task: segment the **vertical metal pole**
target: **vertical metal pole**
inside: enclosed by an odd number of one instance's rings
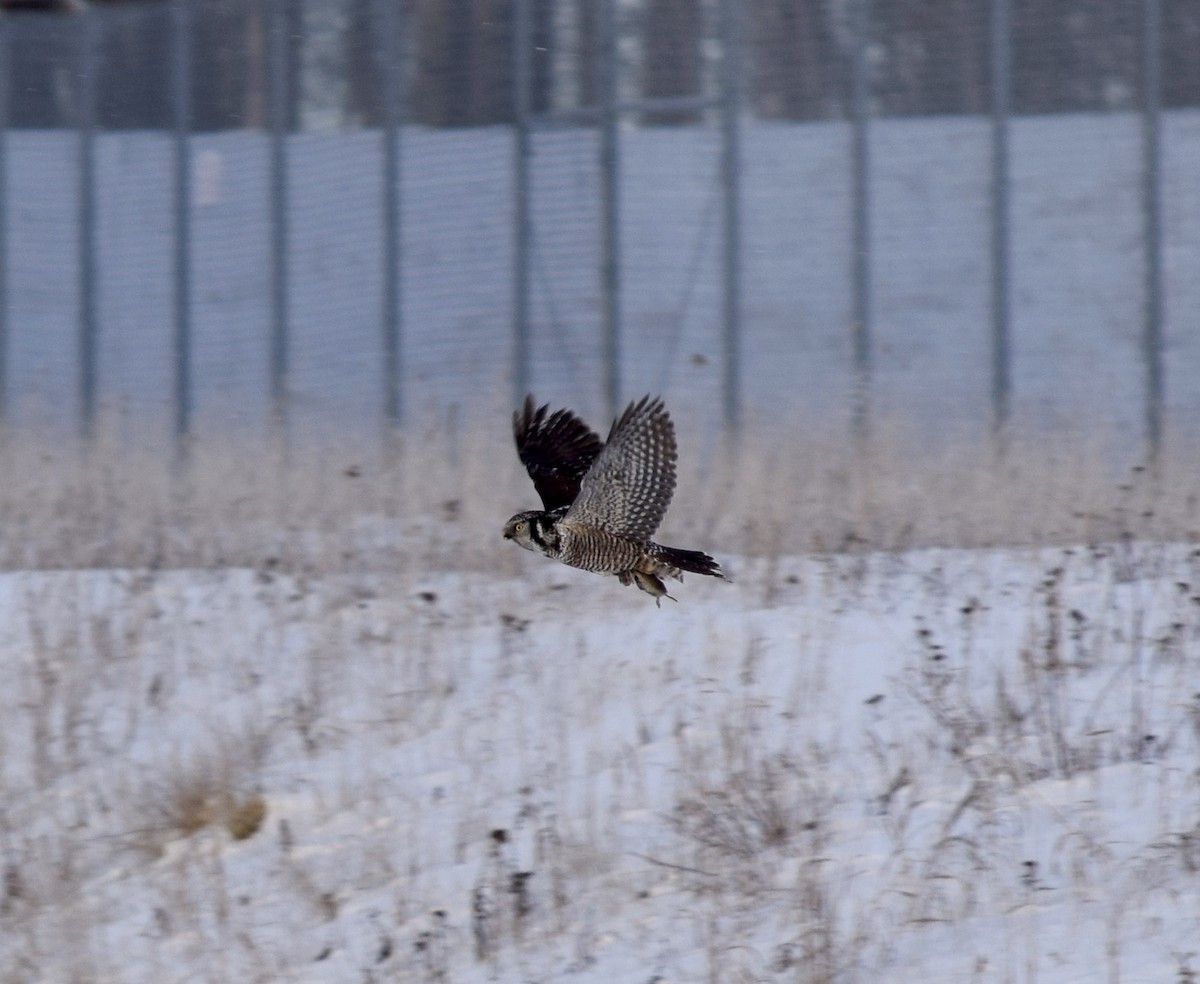
[[[513,64],[514,68],[514,198],[513,339],[513,405],[518,407],[530,388],[530,317],[532,226],[530,184],[531,150],[531,27],[530,0],[516,0],[515,8]]]
[[[10,78],[9,47],[9,34],[7,18],[0,16],[0,432],[8,420],[8,353],[9,349],[8,326],[8,227],[7,217],[8,184],[7,177]]]
[[[991,0],[991,182],[990,186],[991,240],[992,426],[995,438],[1003,443],[1007,433],[1011,409],[1010,283],[1010,231],[1009,226],[1010,204],[1009,131],[1011,87],[1011,29],[1010,0]]]
[[[288,376],[289,362],[287,297],[288,293],[287,154],[288,110],[291,92],[288,68],[287,0],[271,0],[268,39],[268,71],[270,147],[271,301],[271,328],[269,348],[271,416],[282,437],[286,440],[288,420]]]
[[[870,40],[871,0],[858,0],[855,4],[855,46],[852,68],[852,202],[853,352],[855,379],[853,426],[856,437],[866,439],[869,430],[872,363],[870,288],[870,171],[869,148],[870,86],[868,51]]]
[[[1146,375],[1145,426],[1149,456],[1157,461],[1161,443],[1163,426],[1162,301],[1161,133],[1160,120],[1162,82],[1161,69],[1162,26],[1161,21],[1161,0],[1144,0],[1143,63],[1144,104],[1142,118],[1143,152],[1144,274],[1143,355]]]
[[[741,304],[741,104],[742,60],[741,0],[722,0],[723,36],[722,165],[724,238],[723,263],[723,359],[724,363],[723,408],[726,427],[736,429],[741,421],[740,360]]]
[[[401,81],[402,77],[399,3],[394,0],[381,0],[377,5],[383,37],[378,51],[382,52],[383,116],[383,251],[384,273],[383,310],[384,403],[385,425],[392,430],[402,422],[403,396],[401,388],[402,304],[401,293],[401,214],[400,163]]]
[[[96,403],[97,315],[95,116],[97,14],[89,8],[80,13],[79,129],[79,280],[80,310],[78,354],[79,426],[81,437],[90,439],[94,431]]]
[[[191,115],[191,48],[189,0],[174,0],[171,11],[172,41],[171,75],[174,134],[174,380],[175,440],[177,461],[182,462],[186,457],[192,418],[191,340],[191,176],[190,137]]]
[[[603,41],[600,48],[602,63],[600,75],[602,90],[601,164],[602,230],[601,284],[604,314],[604,338],[603,359],[605,368],[604,395],[607,415],[614,418],[620,400],[621,380],[621,292],[620,269],[620,181],[618,95],[618,45],[617,0],[601,0]]]

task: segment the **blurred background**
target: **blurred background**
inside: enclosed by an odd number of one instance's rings
[[[1188,0],[159,0],[3,3],[0,30],[0,414],[9,429],[36,424],[88,436],[102,418],[165,451],[198,434],[267,429],[376,438],[433,412],[463,419],[508,409],[527,390],[600,421],[630,397],[657,391],[705,437],[766,423],[852,434],[897,421],[923,435],[991,436],[1052,431],[1104,442],[1137,459],[1194,430],[1200,396],[1200,5]]]

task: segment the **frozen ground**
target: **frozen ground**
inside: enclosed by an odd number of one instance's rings
[[[491,572],[423,563],[417,547],[398,573],[254,569],[13,571],[0,576],[0,719],[1,981],[127,982],[564,981],[590,982],[891,981],[1187,982],[1200,967],[1200,781],[1199,552],[1192,545],[1128,542],[1048,549],[940,550],[752,558],[724,555],[735,584],[689,579],[660,611],[633,590],[511,550]]]

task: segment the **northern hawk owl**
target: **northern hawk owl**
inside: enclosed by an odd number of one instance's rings
[[[661,400],[647,396],[633,403],[613,423],[606,444],[568,409],[548,413],[548,404],[536,408],[532,396],[527,396],[522,410],[513,413],[513,425],[517,451],[545,507],[513,515],[503,529],[504,538],[570,566],[598,573],[616,575],[623,585],[633,584],[655,597],[657,605],[667,593],[662,577],[681,579],[684,571],[724,578],[717,561],[703,552],[662,546],[651,540],[671,501],[675,484],[676,443],[673,423]]]

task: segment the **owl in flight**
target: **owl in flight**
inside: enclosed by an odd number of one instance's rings
[[[535,409],[532,396],[527,396],[522,410],[513,413],[516,447],[545,508],[515,514],[502,529],[504,538],[570,566],[598,573],[616,575],[623,585],[634,584],[654,597],[658,606],[667,594],[662,577],[681,579],[684,571],[725,578],[717,562],[705,553],[659,545],[651,540],[667,509],[675,487],[676,444],[673,424],[661,400],[647,396],[633,403],[613,422],[606,444],[568,409],[548,413],[548,404]]]

